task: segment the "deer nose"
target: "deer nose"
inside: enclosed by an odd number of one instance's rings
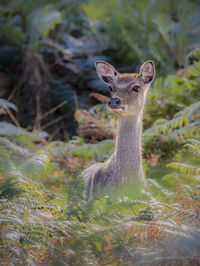
[[[110,108],[114,108],[118,107],[121,103],[120,99],[118,98],[111,98],[109,102],[108,103],[108,104]]]

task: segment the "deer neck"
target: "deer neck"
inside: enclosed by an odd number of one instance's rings
[[[115,157],[115,161],[117,170],[120,176],[121,175],[127,175],[131,174],[139,176],[141,172],[142,168],[141,144],[142,124],[142,114],[138,114],[134,116],[128,118],[120,117],[119,115],[118,122],[118,134],[116,142]]]

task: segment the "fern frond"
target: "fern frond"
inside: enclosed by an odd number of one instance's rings
[[[192,123],[191,122],[188,126],[184,126],[178,129],[172,129],[167,132],[170,134],[167,134],[161,137],[161,138],[163,141],[170,140],[174,140],[178,142],[183,143],[187,140],[186,139],[193,137],[198,137],[200,133],[200,129],[199,127],[200,123],[200,119],[196,121]]]
[[[30,175],[36,175],[41,172],[44,171],[47,166],[49,162],[49,158],[47,154],[43,152],[44,153],[40,153],[33,156],[24,162],[20,168],[20,170],[25,174]]]
[[[199,134],[199,130],[198,130],[200,123],[199,115],[200,113],[200,101],[187,107],[181,111],[175,114],[174,118],[173,119],[168,121],[166,120],[158,120],[154,123],[152,127],[144,131],[143,135],[145,139],[151,136],[153,136],[160,135],[160,136],[165,139],[163,140],[172,138],[179,139],[182,141],[186,138],[194,136],[194,134],[193,130],[197,131],[197,134]]]
[[[193,152],[193,153],[198,155],[199,157],[200,155],[200,141],[196,139],[187,139],[187,143],[184,145],[190,149],[188,150]]]
[[[176,169],[180,170],[180,172],[184,174],[188,174],[193,176],[198,180],[200,180],[199,178],[200,172],[200,168],[198,167],[197,167],[183,163],[175,162],[168,164],[167,166],[174,168],[172,169]]]
[[[0,137],[0,145],[3,146],[4,149],[8,152],[12,152],[12,156],[13,154],[13,153],[17,155],[19,155],[23,157],[30,156],[31,153],[26,149],[21,147],[13,142],[9,140],[6,138]]]
[[[57,25],[55,24],[61,23],[62,20],[60,12],[54,9],[50,9],[50,8],[46,6],[46,8],[42,8],[35,10],[34,10],[29,14],[28,19],[28,24],[30,35],[30,41],[33,45],[34,44],[36,43],[39,36],[42,36],[47,37],[51,29],[52,29]]]

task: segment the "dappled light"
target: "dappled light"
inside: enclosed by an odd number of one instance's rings
[[[161,0],[64,0],[60,1],[48,0],[3,0],[0,4],[0,218],[0,265],[175,265],[200,265],[200,37],[199,33],[200,13],[200,5],[198,0],[169,1]],[[130,138],[122,121],[127,121],[134,113],[134,128],[140,135],[135,134],[131,141],[123,142],[123,136]],[[99,171],[97,182],[103,177],[107,182],[93,190],[95,173]],[[128,173],[127,164],[137,159],[134,155],[137,148],[140,160]],[[118,148],[123,151],[119,162],[115,156]],[[108,176],[105,169],[110,162],[114,162]],[[90,179],[90,189],[86,187],[88,175]],[[127,145],[116,146],[116,140]]]

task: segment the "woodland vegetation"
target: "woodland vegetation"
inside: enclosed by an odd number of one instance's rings
[[[0,265],[178,265],[200,265],[200,260],[200,13],[200,5],[198,0],[75,0],[2,0],[0,4],[0,182]],[[148,93],[143,122],[143,162],[149,186],[147,192],[142,194],[125,187],[114,190],[109,193],[87,198],[84,192],[84,185],[79,173],[89,165],[106,160],[113,151],[116,128],[116,118],[106,106],[110,91],[98,78],[93,64],[98,58],[112,63],[120,72],[137,72],[144,61],[150,59],[155,61],[157,75],[152,87]]]

